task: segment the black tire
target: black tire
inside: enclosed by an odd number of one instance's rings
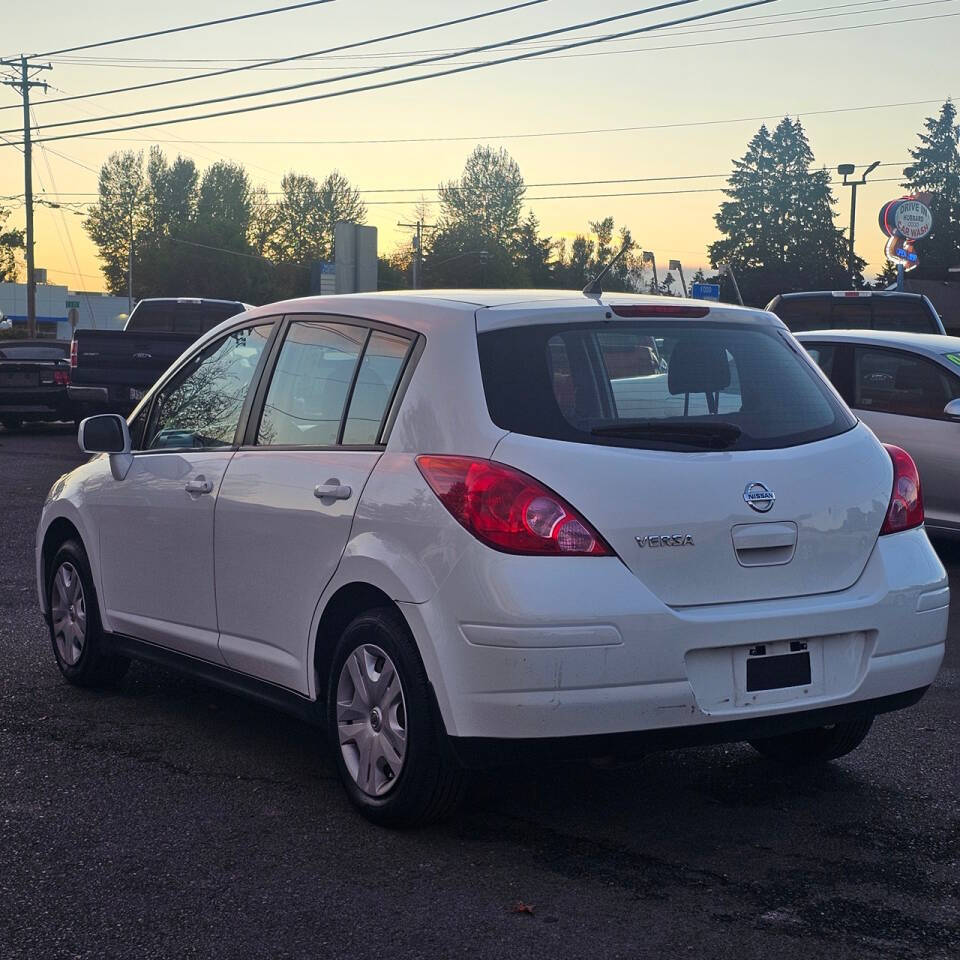
[[[339,774],[350,799],[368,820],[383,826],[404,827],[420,825],[448,816],[456,809],[463,797],[465,776],[464,771],[448,762],[441,753],[441,743],[445,734],[435,713],[425,671],[414,641],[401,615],[394,608],[382,607],[359,614],[346,628],[336,646],[327,683],[327,727]],[[399,774],[389,780],[381,796],[363,790],[348,768],[341,745],[338,718],[338,690],[342,671],[349,657],[362,647],[378,647],[392,662],[400,681],[405,732],[405,752]]]
[[[11,416],[5,416],[0,418],[0,422],[6,430],[11,432],[19,430],[22,425],[22,421],[20,418]]]
[[[82,545],[76,540],[70,539],[60,546],[51,564],[46,586],[49,613],[48,624],[53,651],[59,669],[64,678],[72,684],[83,687],[109,686],[116,683],[125,675],[130,663],[128,658],[109,652],[100,620],[97,599],[87,557]],[[71,646],[65,638],[65,630],[58,630],[54,608],[63,606],[58,601],[61,581],[57,581],[62,571],[72,585],[74,573],[79,582],[80,602],[69,605],[71,625],[78,622],[73,612],[83,606],[83,641],[77,654],[77,646]]]
[[[816,728],[750,742],[751,746],[766,758],[791,766],[800,766],[828,762],[850,753],[862,743],[872,727],[873,716],[839,723],[831,726]]]

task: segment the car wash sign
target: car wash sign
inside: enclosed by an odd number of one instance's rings
[[[886,203],[881,209],[879,216],[880,228],[888,238],[885,251],[888,260],[908,271],[914,269],[918,263],[918,257],[914,249],[914,244],[928,236],[932,229],[933,223],[932,213],[927,205],[917,197],[904,197]]]

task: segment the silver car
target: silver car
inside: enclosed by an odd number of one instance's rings
[[[882,442],[894,444],[908,450],[918,466],[922,484],[927,528],[931,534],[960,536],[960,337],[865,330],[833,330],[801,333],[797,337],[856,414],[874,431]]]

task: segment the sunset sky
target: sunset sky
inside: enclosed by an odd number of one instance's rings
[[[591,221],[612,214],[663,265],[677,257],[691,271],[707,263],[705,245],[716,237],[712,217],[722,196],[716,190],[761,120],[801,116],[819,164],[884,162],[860,195],[857,252],[879,270],[883,244],[875,216],[882,202],[899,194],[896,182],[923,121],[949,96],[959,96],[960,0],[870,0],[829,4],[822,0],[782,0],[711,20],[518,63],[381,90],[236,116],[50,143],[34,155],[34,191],[77,207],[95,194],[98,167],[111,151],[160,143],[169,156],[191,156],[201,168],[222,157],[244,163],[253,181],[277,191],[282,174],[293,169],[321,178],[336,167],[363,191],[423,188],[423,199],[434,199],[437,182],[455,178],[476,142],[505,146],[516,159],[528,184],[528,202],[548,235],[572,237]],[[505,6],[510,0],[414,0],[338,0],[327,4],[227,25],[52,57],[47,100],[304,52]],[[214,97],[349,73],[432,52],[461,49],[641,8],[629,2],[550,0],[513,13],[323,58],[138,92],[45,106],[43,92],[34,91],[36,124],[44,124]],[[41,5],[5,4],[0,55],[38,52],[275,6],[284,0],[209,0],[205,3],[47,0]],[[41,206],[36,213],[37,265],[48,268],[50,280],[79,289],[103,289],[97,258],[78,215]],[[395,225],[414,216],[417,193],[364,192],[371,223],[379,228],[380,253],[388,253],[409,234]],[[662,22],[734,4],[706,1],[561,35],[546,46]],[[22,155],[13,147],[0,145],[0,205],[13,207],[12,224],[23,224],[22,201],[1,199],[23,193]],[[373,80],[334,84],[225,105],[230,107],[341,89]],[[481,61],[535,48],[529,43],[502,51],[472,54],[455,62]],[[16,128],[22,119],[19,109],[0,110],[0,131]],[[628,179],[645,182],[537,187],[533,184]],[[849,191],[837,189],[839,223],[847,224]],[[545,199],[576,194],[651,193],[659,195]],[[0,106],[18,106],[16,91],[0,87]],[[387,73],[382,80],[443,68],[437,66]],[[572,133],[628,127],[616,132]]]

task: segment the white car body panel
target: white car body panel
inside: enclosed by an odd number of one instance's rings
[[[216,601],[220,634],[219,649],[224,661],[232,668],[307,694],[309,644],[306,630],[321,594],[336,570],[350,535],[354,510],[380,454],[370,451],[302,450],[243,449],[234,454],[219,492],[216,508]],[[315,497],[315,487],[332,481],[350,488],[350,497],[342,500]]]
[[[921,528],[878,538],[893,476],[889,457],[862,426],[824,441],[785,449],[694,454],[550,441],[513,434],[493,423],[485,403],[476,332],[534,323],[607,319],[607,306],[575,294],[450,292],[310,298],[256,309],[231,319],[193,345],[189,355],[241,321],[295,314],[332,314],[392,324],[420,335],[423,347],[384,449],[371,451],[246,448],[190,454],[136,455],[126,480],[113,479],[107,456],[97,456],[56,483],[44,508],[37,539],[38,590],[45,606],[42,548],[46,532],[57,519],[74,523],[88,552],[105,628],[205,659],[313,699],[319,695],[313,652],[326,605],[345,586],[369,583],[397,603],[416,641],[446,729],[451,736],[514,739],[564,737],[684,727],[851,703],[923,688],[934,679],[943,654],[949,598],[946,575]],[[529,557],[500,553],[475,540],[439,502],[415,465],[418,454],[452,454],[501,460],[527,472],[571,501],[616,549],[615,557]],[[758,644],[782,645],[799,639],[809,643],[814,672],[807,687],[747,696],[741,679],[745,648]],[[796,556],[786,565],[746,569],[737,560],[731,526],[797,525]],[[697,546],[641,554],[636,535],[680,532],[690,523]],[[753,512],[741,496],[749,481],[763,481],[776,491],[778,509],[769,515]],[[769,313],[711,306],[709,319],[783,326]],[[351,498],[327,504],[313,496],[313,487],[334,478],[351,487]],[[182,483],[199,472],[216,483],[212,493],[191,499]],[[614,295],[615,302],[662,304],[664,299]]]

